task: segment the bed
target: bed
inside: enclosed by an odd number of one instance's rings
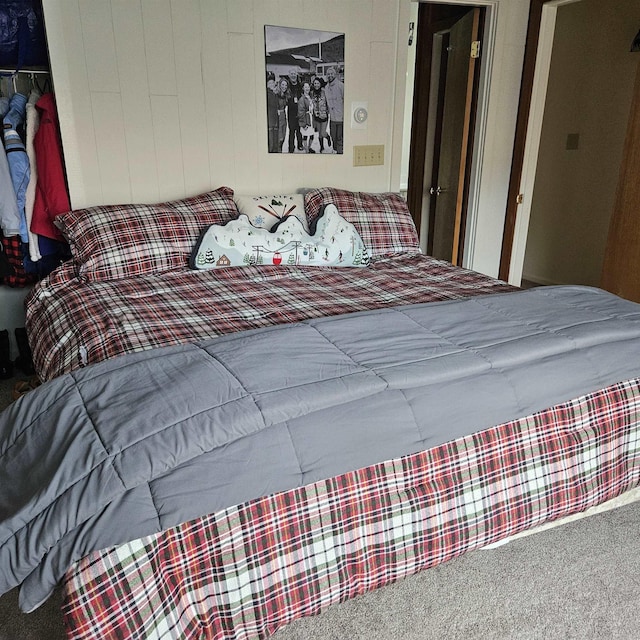
[[[520,291],[502,282],[422,255],[406,205],[398,195],[354,193],[332,188],[313,189],[301,200],[294,195],[242,198],[223,188],[178,202],[93,208],[66,213],[58,220],[75,256],[36,287],[27,302],[27,327],[38,373],[45,382],[0,415],[0,593],[21,584],[20,605],[26,612],[39,606],[62,581],[65,625],[69,638],[266,638],[291,621],[474,549],[627,494],[639,483],[640,306],[589,287],[549,287]],[[343,228],[354,228],[366,249],[350,267],[304,265],[313,255],[329,257],[340,237],[318,233],[334,207]],[[235,230],[223,251],[196,251],[212,228],[218,248],[232,221],[248,219],[254,253],[239,251],[235,267],[230,248],[242,243]],[[302,252],[316,238],[321,250]],[[333,251],[341,264],[349,250]],[[289,241],[291,229],[304,241]]]

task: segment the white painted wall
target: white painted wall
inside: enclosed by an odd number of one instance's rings
[[[639,53],[628,51],[640,24],[640,2],[636,0],[583,0],[558,9],[546,100],[524,264],[524,278],[545,284],[581,284],[599,286],[609,222],[613,208]],[[566,150],[567,135],[571,133],[579,134],[579,149]]]
[[[63,1],[45,0],[44,4],[53,78],[56,91],[72,205],[78,207],[107,202],[153,201],[183,197],[225,184],[242,194],[331,184],[367,190],[389,189],[394,137],[395,107],[396,91],[404,92],[404,77],[396,88],[397,58],[406,58],[406,50],[396,51],[400,3],[383,0],[334,1],[222,0],[96,0]],[[368,100],[370,113],[367,130],[346,130],[345,153],[340,157],[267,154],[264,24],[345,32],[346,86],[345,107],[353,100]],[[352,144],[384,144],[387,158],[384,167],[352,168]]]
[[[44,0],[45,20],[72,204],[76,207],[119,202],[141,202],[179,198],[225,184],[239,193],[260,193],[330,185],[356,190],[399,191],[401,179],[408,28],[411,0]],[[345,32],[345,106],[358,99],[369,102],[368,128],[362,130],[346,129],[343,156],[267,154],[264,74],[264,24]],[[451,0],[456,3],[489,5],[491,17],[488,34],[495,55],[485,62],[483,125],[477,133],[483,150],[476,169],[476,192],[472,203],[475,237],[470,240],[466,265],[494,276],[498,271],[529,0]],[[385,165],[378,167],[352,167],[353,144],[385,144]]]

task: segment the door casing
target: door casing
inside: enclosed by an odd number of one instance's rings
[[[508,197],[505,214],[497,275],[503,279],[513,281],[517,278],[517,271],[522,269],[528,219],[522,218],[516,200],[521,191],[521,182],[524,175],[529,181],[531,173],[530,167],[535,165],[541,130],[533,123],[529,126],[529,111],[545,101],[546,93],[543,69],[544,59],[550,57],[557,6],[581,0],[531,0],[519,100],[516,131],[514,138]],[[489,97],[494,53],[493,49],[498,29],[498,11],[505,0],[448,0],[447,5],[483,6],[487,10],[482,39],[482,64],[474,141],[474,156],[476,160],[472,166],[467,213],[463,266],[473,268],[478,260],[485,266],[490,256],[480,246],[476,247],[479,212],[481,200],[482,159],[489,109]],[[416,76],[420,71],[419,64],[430,64],[431,53],[424,50],[421,61],[416,61]],[[524,190],[531,195],[533,183],[522,184]],[[438,4],[441,0],[417,0],[422,4]],[[535,73],[538,55],[542,56],[540,73]],[[514,247],[517,226],[518,246]],[[416,103],[416,96],[414,91],[414,108]],[[531,98],[533,93],[535,97],[533,104]],[[421,224],[418,216],[416,224]],[[512,269],[515,275],[510,278]],[[417,58],[421,55],[418,49]],[[523,167],[527,170],[523,175]]]
[[[478,39],[478,32],[482,32],[484,8],[467,5],[422,3],[419,9],[415,80],[413,102],[407,202],[417,228],[423,224],[423,214],[428,213],[428,231],[427,253],[433,254],[435,236],[440,237],[442,228],[452,226],[452,248],[440,256],[443,237],[437,244],[438,256],[457,264],[463,263],[464,243],[473,152],[479,76],[476,60],[470,60],[468,85],[469,95],[460,95],[463,110],[462,121],[455,125],[455,136],[463,151],[449,149],[452,143],[451,136],[442,137],[442,116],[445,103],[451,105],[450,100],[445,100],[445,91],[448,87],[443,61],[447,57],[438,55],[437,45],[448,38],[441,35],[451,30],[465,16],[472,12],[472,39]],[[434,190],[438,181],[440,152],[452,152],[451,160],[456,167],[455,177],[447,178],[446,193],[427,195],[431,186]],[[429,130],[434,128],[432,121],[436,121],[432,147],[428,147]],[[441,226],[442,209],[447,210],[447,217],[453,218]],[[458,119],[448,106],[448,113]],[[439,209],[438,220],[434,219]],[[449,229],[442,233],[449,234]]]
[[[518,286],[521,281],[529,222],[546,95],[557,12],[557,7],[581,0],[531,0],[516,129],[506,211],[499,271],[500,278]]]

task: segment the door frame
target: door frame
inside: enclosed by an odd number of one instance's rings
[[[442,4],[484,8],[484,17],[481,35],[481,62],[478,80],[475,125],[471,147],[471,163],[467,199],[465,226],[461,240],[463,247],[461,263],[465,267],[472,267],[471,263],[475,252],[476,230],[478,225],[481,191],[481,175],[483,167],[483,152],[489,117],[489,96],[495,47],[496,36],[498,29],[498,9],[501,2],[506,0],[411,0],[424,4]],[[412,139],[410,155],[409,188],[414,175],[422,176],[419,182],[421,186],[419,190],[407,192],[407,200],[417,228],[420,233],[424,177],[424,153],[414,147],[413,143],[414,127],[425,128],[418,134],[426,138],[426,118],[421,122],[416,118],[417,110],[415,106],[417,97],[414,89],[412,116]],[[431,49],[423,46],[422,50],[418,48],[416,52],[416,79],[419,73],[428,73],[431,67],[432,55]],[[421,97],[428,105],[429,95],[429,86],[421,88],[426,94]],[[413,176],[411,162],[419,163],[413,167]]]
[[[409,175],[407,197],[408,206],[418,230],[423,224],[428,225],[426,249],[430,255],[433,245],[435,195],[427,196],[425,190],[437,183],[444,97],[446,74],[446,56],[436,52],[437,43],[440,43],[439,52],[448,41],[448,31],[465,15],[475,10],[474,27],[481,37],[484,19],[484,5],[472,6],[465,4],[447,3],[440,7],[425,2],[420,4],[417,33],[416,66],[413,97],[411,135],[411,152],[409,158]],[[462,140],[464,156],[456,191],[456,208],[455,225],[458,230],[454,239],[452,256],[448,258],[455,264],[461,264],[464,250],[471,161],[474,155],[473,139],[477,109],[479,67],[473,59],[470,64],[473,93],[471,101],[466,105],[465,112],[469,125]],[[429,214],[428,220],[422,220],[426,208]],[[430,131],[434,137],[433,144],[429,144]]]
[[[508,193],[499,270],[499,278],[518,286],[521,282],[531,209],[548,83],[558,7],[581,1],[577,0],[531,0],[527,32],[512,162]]]
[[[434,119],[435,125],[433,149],[429,148],[429,158],[431,162],[430,176],[425,170],[424,180],[429,182],[422,185],[423,203],[428,202],[428,221],[427,254],[433,255],[436,227],[438,223],[438,208],[442,197],[448,197],[450,204],[454,204],[453,219],[453,234],[451,245],[451,252],[446,255],[441,252],[437,256],[447,259],[455,265],[461,265],[463,261],[470,175],[474,155],[473,138],[475,127],[478,93],[478,83],[480,66],[475,58],[471,57],[472,43],[480,40],[484,19],[484,7],[467,7],[440,24],[432,24],[433,34],[431,40],[433,49],[438,51],[437,59],[432,61],[432,77],[437,69],[438,83],[433,102],[435,113]],[[445,111],[448,101],[449,81],[449,55],[445,53],[451,43],[451,33],[460,20],[464,19],[471,14],[471,39],[467,44],[467,65],[463,117],[459,150],[454,146],[459,159],[456,173],[457,179],[446,180],[449,194],[442,196],[432,190],[440,185],[441,155],[451,149],[450,142],[444,137]],[[423,192],[430,186],[429,197]],[[430,165],[425,159],[425,169]]]

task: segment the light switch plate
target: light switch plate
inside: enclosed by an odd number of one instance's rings
[[[566,150],[579,150],[579,143],[580,133],[569,133],[567,135],[566,146]]]
[[[384,145],[358,145],[353,147],[354,158],[353,159],[353,166],[369,166],[384,165]]]

